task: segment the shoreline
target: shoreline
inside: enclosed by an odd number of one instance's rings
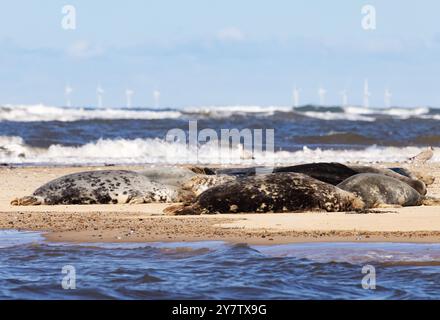
[[[0,229],[43,232],[45,239],[52,242],[94,243],[101,242],[128,243],[139,242],[173,242],[222,241],[234,243],[262,244],[266,245],[275,244],[320,242],[379,242],[440,243],[440,207],[414,207],[382,209],[369,214],[313,212],[273,214],[243,214],[188,216],[164,216],[162,210],[172,204],[113,205],[12,207],[8,204],[12,198],[31,194],[36,188],[53,179],[66,174],[80,171],[106,169],[125,169],[138,170],[146,166],[71,166],[69,167],[0,167]],[[430,196],[440,196],[440,164],[429,164],[422,168],[437,177],[436,183],[428,188]]]
[[[218,243],[222,243],[234,245],[244,244],[249,245],[269,246],[304,244],[380,244],[406,244],[410,245],[417,244],[440,244],[440,234],[436,235],[422,232],[418,234],[413,232],[411,236],[404,233],[367,233],[369,232],[338,234],[323,234],[318,231],[311,233],[286,236],[282,234],[269,233],[265,233],[265,238],[259,238],[256,234],[243,240],[243,237],[229,237],[207,238],[202,236],[196,237],[191,237],[180,235],[171,238],[151,237],[136,237],[118,239],[116,236],[118,230],[108,231],[104,231],[104,237],[98,239],[89,232],[55,232],[40,230],[35,230],[23,229],[21,230],[0,228],[0,231],[33,232],[39,235],[47,242],[51,244],[66,244],[77,245],[86,244],[90,245],[97,244],[171,244],[180,243],[178,244]]]
[[[340,213],[334,217],[327,213],[306,213],[250,215],[200,216],[180,217],[164,216],[145,213],[113,213],[105,212],[83,213],[72,213],[42,212],[33,212],[1,213],[0,228],[4,230],[11,229],[19,231],[40,231],[46,240],[52,242],[91,243],[105,242],[110,243],[179,242],[220,241],[231,243],[241,243],[267,245],[277,244],[326,242],[387,242],[410,243],[440,243],[440,230],[435,226],[424,229],[416,229],[411,221],[420,213],[399,213],[405,215],[409,224],[383,230],[370,222],[385,214],[387,221],[393,223],[397,214],[393,212],[385,212],[381,214],[352,214]],[[358,223],[368,223],[365,228],[352,228]],[[328,225],[328,227],[317,227],[316,220]],[[351,219],[343,226],[339,226],[341,219]],[[299,227],[292,227],[296,223]],[[436,216],[440,219],[440,213]],[[299,223],[300,219],[305,222]]]

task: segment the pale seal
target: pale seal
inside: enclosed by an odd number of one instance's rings
[[[210,188],[224,183],[236,180],[236,177],[228,175],[198,175],[193,177],[188,181],[183,184],[182,189],[187,191],[195,195],[193,196],[198,196]],[[189,198],[190,201],[194,199]]]
[[[414,206],[421,205],[424,199],[424,197],[418,192],[407,184],[399,180],[392,177],[379,174],[369,173],[354,175],[337,186],[360,197],[366,205],[366,208],[372,208],[394,206]]]
[[[132,171],[118,170],[102,170],[100,171],[95,171],[75,173],[53,180],[39,188],[30,196],[13,200],[11,205],[64,205],[87,204],[135,204],[157,202],[180,202],[184,197],[184,193],[180,192],[178,184],[196,174],[192,173],[187,176],[172,177],[170,172],[163,171],[164,173],[160,174],[153,170],[142,173]],[[162,180],[169,183],[162,183],[154,180]]]
[[[122,170],[113,170],[82,172],[68,175],[54,180],[37,189],[31,196],[15,199],[10,204],[27,206],[36,205],[57,205],[62,204],[66,205],[83,204],[136,204],[156,202],[170,203],[175,202],[189,202],[204,191],[213,186],[236,179],[234,177],[222,175],[212,175],[196,174],[194,168],[162,167],[145,169],[138,172]]]
[[[241,178],[212,187],[201,194],[193,204],[173,206],[165,209],[165,213],[175,215],[233,213],[264,213],[271,212],[276,213],[306,211],[350,211],[364,209],[364,204],[362,200],[353,194],[340,189],[332,185],[320,181],[303,174],[293,173],[286,173],[282,174],[275,174],[259,175]]]

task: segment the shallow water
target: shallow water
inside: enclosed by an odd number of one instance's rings
[[[56,244],[45,242],[39,234],[10,231],[0,231],[0,298],[7,299],[248,299],[440,299],[440,244],[329,243],[264,246],[234,245],[218,242],[138,244]],[[362,268],[367,265],[374,266],[376,274],[376,290],[363,289],[362,284],[363,275]],[[62,286],[63,277],[72,275],[71,270],[63,275],[62,270],[66,266],[74,267],[76,274],[76,289],[64,290]]]

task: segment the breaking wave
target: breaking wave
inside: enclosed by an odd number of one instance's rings
[[[21,122],[47,122],[52,121],[69,122],[85,120],[142,120],[204,118],[225,118],[233,116],[258,116],[269,117],[279,113],[330,121],[335,120],[360,121],[372,122],[379,118],[388,117],[388,118],[405,119],[414,118],[440,120],[440,110],[425,107],[409,108],[400,108],[396,107],[383,109],[377,108],[367,108],[355,106],[343,107],[326,107],[310,105],[294,108],[290,106],[245,106],[241,105],[231,106],[192,106],[175,109],[111,108],[102,109],[77,107],[74,108],[39,105],[8,105],[0,106],[0,121]]]
[[[84,120],[105,120],[128,119],[142,119],[146,120],[163,119],[173,119],[178,118],[182,115],[180,111],[164,110],[148,110],[126,109],[108,109],[86,108],[71,108],[47,106],[39,104],[39,105],[13,105],[0,106],[0,121],[27,122],[36,122],[40,121],[44,122],[55,121],[68,122]]]
[[[47,148],[38,148],[27,145],[20,137],[0,137],[0,162],[8,164],[137,164],[145,163],[154,164],[227,164],[257,165],[290,164],[312,162],[359,162],[363,163],[384,162],[406,162],[408,158],[422,151],[424,147],[381,147],[374,145],[359,150],[328,148],[309,148],[305,146],[301,149],[296,151],[279,150],[274,152],[255,151],[253,155],[243,150],[237,146],[233,146],[229,149],[220,149],[217,144],[207,143],[199,146],[195,149],[188,148],[186,144],[168,142],[161,139],[102,139],[79,146],[67,146],[55,144]],[[440,155],[436,155],[431,161],[440,162]]]

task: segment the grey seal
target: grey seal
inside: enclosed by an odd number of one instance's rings
[[[337,186],[360,197],[366,205],[366,208],[372,208],[394,206],[415,206],[423,204],[424,197],[418,192],[407,184],[399,180],[392,177],[379,174],[369,173],[354,175]]]
[[[208,176],[201,174],[196,174],[192,168],[165,167],[149,168],[139,172],[124,170],[104,170],[81,172],[67,175],[51,181],[34,191],[32,195],[12,200],[10,204],[18,206],[49,205],[120,204],[136,204],[158,202],[166,203],[179,202],[188,202],[210,187],[234,179],[231,177],[219,176]]]
[[[422,181],[418,179],[414,179],[414,178],[403,175],[391,169],[357,165],[350,165],[349,167],[358,173],[371,173],[385,175],[399,180],[407,184],[413,188],[417,191],[422,195],[426,195],[427,191],[426,184]]]
[[[87,204],[134,204],[156,202],[178,202],[185,198],[186,194],[179,186],[196,174],[188,170],[184,171],[180,169],[176,171],[170,170],[149,169],[142,172],[137,172],[125,170],[105,170],[82,172],[67,175],[51,181],[34,191],[31,196],[15,199],[10,203],[13,205],[64,205]]]
[[[226,174],[240,177],[247,176],[252,176],[256,175],[257,171],[261,172],[268,171],[264,169],[269,169],[270,171],[265,173],[302,173],[321,181],[335,185],[358,173],[347,166],[339,163],[309,163],[297,165],[271,168],[259,167],[229,168],[214,170],[218,174]]]
[[[435,181],[435,177],[425,172],[421,171],[413,171],[406,168],[396,167],[392,168],[389,169],[397,173],[412,179],[419,180],[425,183],[426,187],[432,185]]]
[[[180,205],[168,207],[164,212],[171,215],[188,215],[230,213],[264,213],[271,212],[276,213],[306,211],[345,211],[360,210],[364,208],[364,203],[360,198],[351,193],[303,174],[295,173],[285,173],[283,174],[268,174],[239,178],[210,188],[198,196],[193,204],[187,205]]]
[[[274,169],[274,173],[278,173],[293,172],[305,174],[314,178],[321,181],[334,185],[338,184],[350,177],[359,173],[347,166],[340,163],[308,163],[294,166],[284,167],[279,167]]]
[[[333,185],[337,185],[352,176],[362,173],[373,173],[386,175],[395,178],[404,182],[418,191],[421,195],[425,195],[427,191],[425,183],[413,176],[409,177],[393,170],[392,169],[358,165],[346,165],[339,163],[309,163],[299,165],[273,168],[272,173],[283,173],[292,172],[305,174],[319,180]],[[252,167],[248,168],[238,168],[220,169],[216,172],[236,176],[251,176],[256,174],[257,170],[261,171],[265,168],[257,167]]]

